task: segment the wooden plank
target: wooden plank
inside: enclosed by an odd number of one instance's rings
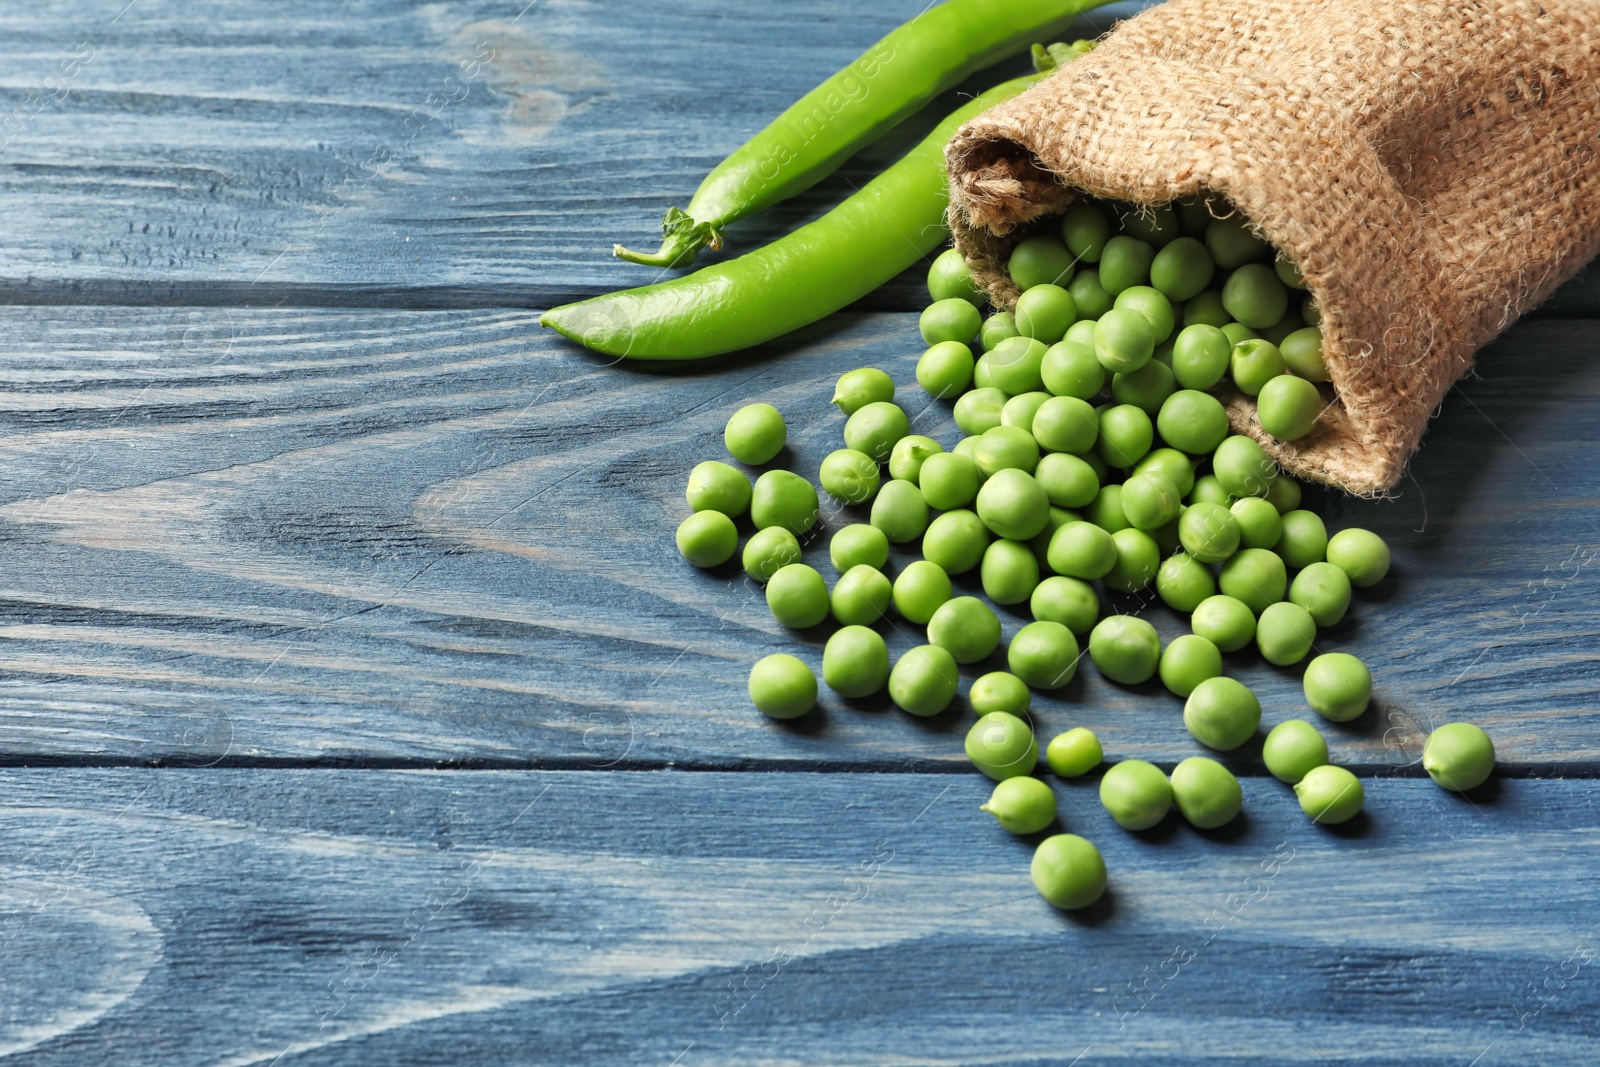
[[[0,1048],[31,1065],[438,1063],[870,1064],[1127,1062],[1512,1064],[1595,1061],[1596,865],[1600,860],[1600,807],[1588,782],[1509,780],[1471,802],[1416,781],[1372,780],[1366,819],[1339,831],[1312,826],[1278,782],[1245,781],[1247,820],[1234,830],[1202,835],[1173,822],[1136,836],[1110,825],[1089,781],[1056,784],[1066,825],[1100,843],[1110,871],[1110,897],[1076,918],[1053,911],[1034,894],[1026,871],[1032,845],[1004,834],[976,808],[988,787],[980,776],[780,774],[58,770],[0,773],[0,905],[8,978],[0,987]]]
[[[330,6],[302,0],[247,0],[196,18],[178,7],[121,0],[84,0],[0,11],[0,33],[12,58],[0,96],[0,214],[0,300],[49,302],[384,304],[410,306],[544,306],[654,279],[659,273],[612,260],[613,242],[654,247],[665,207],[683,204],[712,166],[805,92],[926,5],[925,0],[893,0],[864,7],[833,0],[802,0],[776,8],[687,0],[641,4],[475,0],[447,5],[375,0]],[[748,250],[821,213],[893,160],[960,101],[952,92],[822,186],[729,232],[729,251]],[[923,281],[918,270],[875,299],[875,306],[915,307]],[[1091,14],[1073,32],[1094,36],[1143,5],[1125,2]],[[1020,60],[973,79],[969,93],[1027,69]]]
[[[643,4],[477,0],[446,5],[369,0],[332,6],[304,0],[250,0],[218,8],[199,21],[179,6],[122,0],[83,0],[72,4],[12,6],[0,14],[9,60],[0,99],[0,299],[10,302],[545,307],[658,277],[610,258],[612,243],[651,245],[665,207],[684,204],[704,173],[791,102],[926,4],[921,0],[858,5],[834,0],[796,0],[778,7],[681,0]],[[958,102],[954,92],[814,190],[729,230],[728,254],[748,250],[820,214],[895,158]],[[864,308],[913,309],[925,298],[920,267],[867,299]],[[1563,289],[1554,310],[1591,312],[1600,307],[1600,284],[1589,278]],[[1123,1],[1091,13],[1072,33],[1094,36],[1145,5]],[[1022,70],[1015,63],[972,80],[968,93]]]
[[[743,402],[773,400],[790,416],[795,469],[813,477],[843,422],[826,404],[833,378],[853,365],[883,365],[907,383],[919,348],[912,316],[842,316],[755,358],[680,369],[606,367],[537,329],[529,313],[0,308],[0,527],[8,565],[0,575],[0,755],[7,760],[474,762],[513,766],[833,766],[959,769],[963,711],[923,723],[870,700],[848,707],[833,698],[802,726],[778,727],[752,712],[744,690],[752,661],[788,649],[818,665],[825,633],[785,633],[733,567],[702,574],[677,559],[671,542],[691,464],[721,454],[721,424]],[[1446,404],[1397,503],[1322,499],[1332,525],[1370,524],[1394,544],[1397,571],[1322,642],[1366,656],[1378,681],[1378,709],[1350,727],[1328,727],[1350,763],[1406,767],[1431,724],[1464,716],[1491,728],[1515,774],[1594,768],[1600,693],[1594,559],[1596,370],[1588,322],[1552,321],[1519,325]],[[1171,762],[1194,752],[1167,694],[1108,685],[1087,665],[1073,685],[1036,703],[1043,731],[1087,722],[1120,751]],[[1241,656],[1228,669],[1259,689],[1269,723],[1306,713],[1296,675]],[[921,431],[954,442],[947,408],[926,405],[913,385],[902,394]],[[900,623],[887,632],[896,653],[921,639]],[[1159,604],[1149,614],[1169,639],[1181,622]],[[821,538],[806,555],[832,576]],[[829,506],[826,527],[861,517]],[[1026,618],[1005,612],[1008,635]]]

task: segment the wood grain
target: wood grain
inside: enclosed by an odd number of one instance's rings
[[[988,787],[979,775],[56,770],[0,773],[0,922],[9,979],[0,985],[0,1046],[20,1064],[755,1064],[1094,1063],[1471,1063],[1589,1062],[1598,1055],[1594,865],[1600,862],[1600,807],[1587,783],[1513,780],[1469,801],[1417,781],[1373,781],[1364,820],[1337,832],[1311,825],[1278,782],[1246,780],[1246,818],[1233,829],[1203,835],[1173,821],[1136,836],[1110,825],[1090,780],[1056,784],[1066,826],[1100,843],[1111,875],[1108,899],[1073,918],[1037,898],[1026,874],[1032,844],[1008,836],[976,809]]]
[[[960,769],[964,710],[925,723],[873,701],[834,701],[799,726],[779,727],[753,714],[744,691],[749,664],[771,651],[794,650],[815,665],[827,632],[785,633],[733,566],[706,574],[681,563],[671,545],[687,469],[721,453],[721,423],[743,402],[770,399],[790,415],[793,467],[809,477],[838,441],[842,418],[825,404],[833,378],[855,365],[882,365],[908,383],[919,344],[912,315],[843,316],[755,356],[669,371],[605,366],[537,329],[528,313],[209,309],[0,309],[0,526],[9,565],[0,577],[0,741],[6,760],[538,765]],[[1378,708],[1351,727],[1327,727],[1343,762],[1412,774],[1425,731],[1453,717],[1479,720],[1495,734],[1510,773],[1591,772],[1598,752],[1594,545],[1596,372],[1585,321],[1551,321],[1519,325],[1447,403],[1398,502],[1319,501],[1332,525],[1370,524],[1394,544],[1397,571],[1321,641],[1366,656],[1378,681]],[[1166,693],[1107,685],[1087,663],[1072,686],[1036,702],[1043,731],[1089,723],[1116,753],[1173,762],[1195,752]],[[1260,691],[1269,723],[1305,714],[1297,676],[1243,656],[1228,668]],[[912,385],[902,393],[921,431],[953,443],[951,419]],[[922,639],[899,623],[887,629],[895,652]],[[1149,614],[1169,639],[1181,622],[1159,604]],[[807,554],[831,577],[822,537]],[[829,506],[828,529],[861,517]],[[1027,619],[1005,612],[1007,634]]]
[[[367,0],[330,7],[307,0],[249,0],[220,7],[198,20],[182,5],[121,0],[83,0],[69,4],[12,6],[0,15],[10,60],[0,95],[0,297],[7,301],[541,307],[655,279],[659,273],[612,260],[613,242],[654,246],[663,210],[684,203],[709,169],[797,98],[925,6],[925,0],[892,0],[863,7],[824,0],[730,7],[713,1],[471,0],[446,4]],[[748,250],[818,215],[873,175],[960,103],[952,92],[813,190],[728,232],[728,254]],[[922,271],[870,298],[873,307],[918,307]],[[1092,37],[1144,4],[1123,2],[1093,13],[1074,31]],[[969,94],[1026,69],[1019,60],[971,80]]]

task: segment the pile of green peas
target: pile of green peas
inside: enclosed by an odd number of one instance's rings
[[[1233,433],[1221,397],[1234,390],[1256,396],[1261,426],[1286,441],[1312,433],[1327,401],[1316,306],[1298,273],[1235,215],[1201,203],[1141,209],[1098,202],[1075,206],[1052,231],[1021,240],[1007,266],[1021,294],[1013,312],[980,313],[986,299],[956,250],[945,251],[930,268],[917,382],[933,398],[950,402],[962,437],[948,445],[915,432],[888,373],[863,367],[840,377],[832,400],[844,417],[841,445],[820,462],[821,492],[867,519],[836,528],[827,542],[834,586],[800,557],[820,518],[818,487],[792,472],[768,468],[755,479],[716,459],[695,466],[685,494],[692,512],[677,532],[680,554],[698,567],[720,567],[738,552],[739,522],[753,527],[739,561],[782,626],[801,629],[836,623],[822,651],[822,683],[846,699],[884,692],[900,709],[923,718],[944,713],[957,699],[963,666],[1006,662],[972,681],[967,700],[979,717],[966,736],[968,758],[997,783],[985,810],[1013,834],[1040,834],[1057,822],[1055,792],[1035,774],[1041,752],[1029,720],[1033,693],[1067,686],[1085,653],[1101,676],[1126,687],[1158,682],[1184,701],[1184,727],[1205,749],[1229,753],[1257,736],[1263,710],[1248,686],[1224,675],[1224,656],[1254,646],[1269,664],[1303,667],[1305,704],[1328,722],[1353,721],[1369,707],[1373,679],[1359,657],[1318,648],[1318,634],[1343,620],[1356,590],[1385,580],[1391,552],[1379,535],[1355,527],[1330,534],[1316,512],[1301,507],[1301,488],[1252,438]],[[1158,824],[1174,806],[1197,828],[1222,827],[1241,810],[1239,780],[1217,759],[1195,755],[1168,772],[1137,759],[1115,763],[1101,776],[1100,799],[1116,823],[1134,832]],[[1364,801],[1359,779],[1329,762],[1327,741],[1307,719],[1287,719],[1269,731],[1261,751],[1269,773],[1291,786],[1311,820],[1328,825],[1354,818]],[[1037,844],[1032,874],[1041,895],[1060,908],[1086,907],[1100,897],[1107,874],[1095,845],[1073,834],[1053,834]],[[776,653],[753,665],[748,694],[759,711],[779,720],[803,715],[817,704],[818,678],[801,658]],[[1493,746],[1477,727],[1453,723],[1430,741],[1425,767],[1445,788],[1472,789],[1493,769]],[[752,403],[729,418],[724,439],[732,459],[758,468],[784,451],[787,425],[773,406]],[[1064,779],[1088,774],[1105,760],[1098,737],[1081,726],[1052,739],[1043,762]],[[1158,599],[1189,620],[1191,631],[1163,646],[1156,628],[1136,613],[1107,613],[1110,593]],[[1033,619],[1005,642],[994,605],[1025,607]],[[883,630],[919,634],[915,646],[892,658]],[[921,553],[890,579],[891,545]],[[951,577],[975,573],[984,596],[961,595]]]

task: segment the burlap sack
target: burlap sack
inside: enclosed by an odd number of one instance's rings
[[[1471,366],[1473,353],[1579,269],[1600,248],[1600,0],[1171,0],[1119,25],[1093,53],[961,128],[947,149],[954,239],[1000,306],[1010,307],[1017,294],[1003,270],[1010,247],[1086,193],[1155,205],[1209,190],[1226,196],[1300,266],[1321,308],[1324,350],[1336,401],[1312,435],[1296,443],[1277,442],[1262,431],[1249,398],[1230,398],[1230,417],[1296,474],[1371,495],[1394,487],[1448,388]]]

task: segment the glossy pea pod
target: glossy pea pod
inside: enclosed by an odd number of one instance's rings
[[[627,261],[658,267],[689,267],[701,247],[720,248],[722,227],[806,189],[838,168],[849,156],[970,75],[1026,47],[1030,41],[1050,38],[1077,17],[1109,0],[947,0],[928,9],[881,39],[852,63],[806,94],[713,169],[698,187],[686,210],[670,207],[662,220],[664,239],[659,251],[645,254],[614,245],[614,255]]]
[[[944,215],[948,197],[942,149],[958,127],[976,114],[1014,96],[1039,80],[1030,76],[999,84],[949,116],[911,151],[823,217],[751,253],[663,283],[621,291],[552,309],[540,316],[540,323],[591,349],[613,356],[649,360],[697,359],[750,347],[810,324],[847,305],[896,276],[945,241]]]

